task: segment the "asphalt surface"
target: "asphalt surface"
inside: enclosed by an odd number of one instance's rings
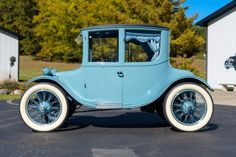
[[[236,107],[223,104],[216,103],[214,116],[208,126],[199,132],[191,133],[186,133],[175,131],[167,124],[160,119],[157,115],[148,113],[143,113],[136,110],[123,110],[101,111],[87,111],[87,109],[77,111],[74,116],[69,119],[61,128],[54,132],[44,133],[33,132],[32,130],[25,126],[20,117],[18,110],[18,106],[8,104],[0,100],[0,157],[6,157],[10,156],[15,157],[35,156],[66,157],[72,156],[79,157],[162,157],[177,157],[181,156],[192,157],[219,157],[223,156],[228,157],[236,157]],[[227,100],[230,98],[226,96]]]

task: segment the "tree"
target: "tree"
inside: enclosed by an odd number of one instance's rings
[[[193,22],[197,16],[197,15],[194,16],[190,18],[187,18],[185,14],[185,10],[184,8],[180,8],[178,12],[174,13],[173,18],[169,25],[168,25],[171,29],[171,56],[175,57],[178,56],[182,56],[190,57],[201,51],[203,46],[205,42],[203,37],[197,33],[196,29],[193,25]]]
[[[171,28],[171,56],[191,56],[199,52],[201,47],[204,43],[203,38],[197,34],[196,30],[193,26],[193,22],[196,17],[187,18],[185,14],[185,8],[180,7],[184,0],[180,0],[178,4],[178,10],[174,10],[177,4],[173,4],[170,0],[109,0],[56,0],[52,1],[46,0],[38,0],[39,14],[34,17],[34,23],[36,26],[34,30],[40,41],[41,51],[38,53],[38,57],[48,60],[59,59],[57,60],[72,61],[81,60],[81,50],[78,48],[82,46],[77,46],[73,40],[79,33],[81,28],[89,26],[105,24],[126,24],[130,23],[134,24],[138,24],[142,23],[149,24],[166,26]]]
[[[38,42],[33,32],[33,28],[34,26],[32,23],[33,16],[37,14],[37,0],[26,0],[28,1],[22,0],[1,0],[0,3],[0,25],[13,31],[18,33],[22,36],[21,45],[21,52],[24,54],[32,54],[36,53],[39,48]]]

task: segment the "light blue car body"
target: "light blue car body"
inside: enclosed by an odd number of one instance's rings
[[[34,78],[26,83],[28,84],[35,82],[46,82],[53,83],[61,87],[67,93],[69,98],[74,100],[83,105],[92,108],[112,109],[115,108],[138,108],[152,103],[159,98],[177,84],[185,82],[193,82],[202,85],[211,90],[213,90],[205,81],[188,71],[176,69],[171,66],[169,59],[169,40],[170,33],[169,28],[146,25],[108,25],[106,26],[100,26],[82,29],[81,33],[83,40],[83,59],[80,68],[71,71],[59,72],[46,72],[45,75]],[[152,31],[159,31],[161,35],[160,55],[157,59],[151,62],[141,62],[129,63],[125,62],[125,33],[127,30]],[[89,40],[89,32],[103,31],[116,30],[119,32],[119,62],[88,62]],[[122,72],[123,77],[118,76],[117,72]]]

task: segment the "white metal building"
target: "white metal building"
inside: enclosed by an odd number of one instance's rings
[[[0,27],[0,82],[9,81],[18,81],[19,71],[19,35],[2,27]]]
[[[236,1],[232,1],[232,2],[223,7],[207,17],[198,22],[197,25],[207,27],[207,81],[213,88],[218,89],[222,89],[223,86],[228,85],[236,85],[236,56],[236,41]]]

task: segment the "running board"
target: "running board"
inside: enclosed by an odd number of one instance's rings
[[[109,104],[97,104],[96,107],[98,109],[121,109],[122,108],[122,104],[118,104],[113,103]]]

